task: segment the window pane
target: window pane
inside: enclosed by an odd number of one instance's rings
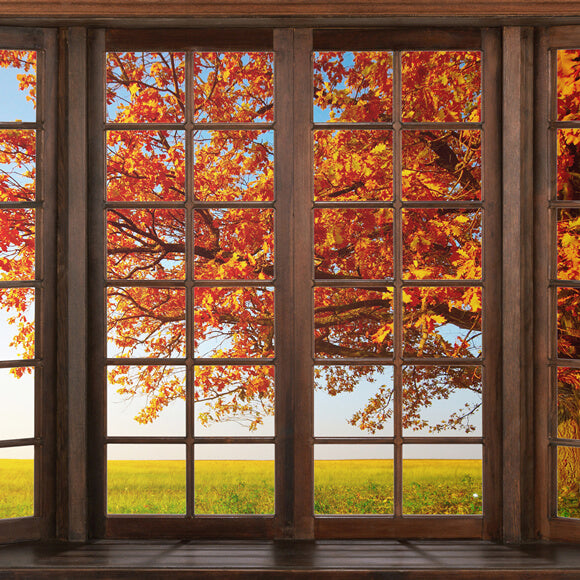
[[[0,397],[4,404],[0,408],[0,440],[5,440],[25,438],[33,438],[35,434],[34,422],[35,408],[34,368],[30,367],[0,368]]]
[[[108,368],[108,435],[183,435],[185,430],[185,367],[164,365],[136,366],[123,365]]]
[[[269,418],[274,416],[275,394],[275,382],[274,367],[269,365],[257,366],[216,366],[204,365],[195,367],[195,391],[196,435],[205,435],[273,435],[273,423]]]
[[[557,474],[558,496],[558,516],[568,518],[580,518],[580,447],[557,446]]]
[[[580,290],[572,288],[558,288],[558,308],[557,312],[558,324],[558,357],[575,359],[580,358],[580,319],[578,315],[580,311]]]
[[[107,413],[107,432],[109,436],[185,436],[185,368],[177,366],[117,366],[108,368]]]
[[[108,131],[107,136],[107,199],[111,201],[183,201],[185,196],[185,152],[184,133],[176,131]]]
[[[557,235],[558,249],[558,278],[566,280],[580,280],[580,209],[558,209]]]
[[[35,359],[35,290],[30,288],[1,288],[0,293],[0,360]]]
[[[339,131],[319,130],[314,132],[314,196],[316,201],[345,201],[350,200],[359,201],[392,200],[392,177],[393,169],[392,132],[385,130],[349,130]]]
[[[393,352],[392,335],[393,331],[392,298],[392,288],[386,288],[382,291],[353,288],[314,288],[315,357],[324,358],[365,357],[390,356]]]
[[[580,439],[580,369],[566,368],[558,368],[557,373],[558,400],[557,415],[558,421],[557,432],[557,436],[564,439]],[[578,474],[580,478],[580,470]]]
[[[580,129],[560,129],[557,133],[558,142],[557,147],[558,156],[557,159],[557,199],[569,201],[576,200],[580,200]]]
[[[403,434],[410,436],[440,435],[445,436],[482,436],[482,376],[480,367],[423,366],[404,366],[403,371]]]
[[[423,357],[481,357],[482,345],[481,319],[482,297],[482,288],[442,287],[407,288],[403,291],[404,313],[404,350],[406,355]]]
[[[195,453],[195,514],[273,514],[275,496],[274,445],[257,444],[257,445],[226,444],[222,445],[197,445]]]
[[[576,120],[580,118],[580,102],[577,97],[580,92],[580,50],[557,50],[557,98],[558,120],[562,121],[567,120]]]
[[[184,82],[185,64],[185,57],[184,53],[170,52],[159,53],[151,52],[109,52],[107,55],[106,86],[107,120],[111,122],[125,123],[140,122],[180,122],[184,120],[185,110]]]
[[[394,502],[393,475],[393,450],[391,445],[314,445],[314,513],[319,515],[338,514],[392,514]]]
[[[422,201],[477,200],[481,199],[481,131],[404,131],[402,135],[403,195],[404,199]]]
[[[314,368],[315,389],[314,394],[314,435],[318,437],[378,436],[383,437],[393,436],[393,368],[389,366],[353,366],[339,365],[333,366],[321,365]]]
[[[356,279],[383,279],[393,276],[393,218],[391,209],[314,209],[314,245],[315,277],[319,279],[351,278]]]
[[[2,98],[0,102],[0,122],[36,122],[36,90],[37,86],[36,73],[36,52],[21,50],[0,50],[0,86],[2,86]]]
[[[0,281],[10,281],[31,280],[35,279],[35,209],[6,209],[0,211],[0,231],[4,232],[4,238],[0,246]]]
[[[392,117],[392,91],[393,77],[392,52],[360,51],[362,52],[314,52],[314,122],[338,121],[357,122],[390,122]]]
[[[30,130],[0,130],[0,201],[34,201],[36,185],[36,131]],[[2,72],[0,68],[0,83],[2,79]]]
[[[273,52],[196,52],[194,56],[194,79],[195,121],[200,122],[272,122],[274,118],[273,71]]]
[[[184,514],[186,510],[186,478],[185,445],[139,445],[107,445],[107,514]]]
[[[482,445],[405,445],[403,449],[403,514],[472,515],[482,514]]]
[[[480,121],[481,97],[481,53],[476,51],[415,51],[402,53],[402,117],[404,121],[427,122]]]
[[[185,211],[180,209],[118,209],[107,211],[107,245],[108,255],[107,266],[109,279],[183,279],[185,258]]]
[[[108,357],[136,357],[179,358],[185,356],[185,289],[128,287],[122,288],[108,288],[107,293],[107,300]]]
[[[194,169],[195,191],[195,199],[203,201],[269,201],[274,199],[274,131],[198,131],[194,134],[195,160]]]
[[[481,255],[482,233],[481,212],[463,209],[403,209],[403,266],[405,279],[481,279]]]
[[[218,209],[199,209],[195,211],[195,270],[196,278],[221,280],[228,279],[262,280],[273,278],[274,270],[274,211],[269,209],[241,208],[232,210]]]
[[[34,516],[34,446],[22,447],[0,448],[0,518],[16,518]]]
[[[217,288],[196,288],[194,301],[195,305],[195,322],[194,327],[195,357],[248,358],[252,357],[265,358],[274,356],[274,291],[262,288]]]

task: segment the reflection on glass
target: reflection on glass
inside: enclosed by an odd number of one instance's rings
[[[35,359],[35,290],[31,288],[0,288],[0,360]]]
[[[107,273],[109,279],[184,279],[185,229],[185,211],[181,209],[169,209],[151,208],[134,210],[124,209],[108,210],[107,215]]]
[[[403,266],[405,279],[481,279],[481,255],[482,233],[481,212],[463,209],[405,209],[403,213]]]
[[[483,510],[482,505],[482,445],[440,444],[431,444],[427,445],[404,445],[403,450],[403,514],[454,515],[481,515]]]
[[[332,445],[314,445],[314,513],[318,515],[351,514],[392,514],[394,502],[393,451],[391,446],[383,445]]]
[[[571,201],[580,200],[580,129],[558,129],[557,134],[557,200]],[[580,102],[576,94],[574,98]]]
[[[228,435],[241,433],[239,427],[243,428],[245,434],[252,435],[258,430],[267,435],[273,435],[273,432],[265,433],[264,425],[273,426],[269,418],[274,416],[275,388],[274,367],[269,365],[253,366],[246,365],[240,366],[218,366],[204,365],[195,367],[195,377],[194,392],[197,435],[211,435],[214,430]]]
[[[169,52],[107,52],[106,86],[107,120],[111,122],[123,123],[144,122],[179,122],[184,120],[185,110],[184,82],[185,66],[185,53]]]
[[[261,280],[272,279],[274,271],[274,210],[253,208],[227,209],[196,209],[194,227],[195,233],[195,274],[197,279],[213,279],[217,280],[230,279]]]
[[[564,439],[580,439],[580,369],[568,368],[557,368],[558,400],[557,415],[558,419],[557,436]]]
[[[34,399],[34,368],[28,367],[17,367],[0,369],[0,396],[3,404],[0,408],[0,440],[31,438],[35,437],[34,420],[34,412],[35,408]]]
[[[325,209],[314,209],[314,250],[315,278],[320,279],[346,278],[361,279],[381,279],[393,276],[393,222],[391,209],[362,209],[358,208],[338,209]]]
[[[3,241],[0,245],[0,281],[8,281],[31,280],[35,278],[35,209],[6,209],[0,211],[0,229],[3,233]]]
[[[35,197],[36,177],[36,130],[11,130],[0,130],[0,201],[34,201]],[[2,78],[1,69],[0,70],[0,83]]]
[[[273,52],[196,52],[194,56],[194,74],[195,122],[270,122],[274,121],[273,100]]]
[[[557,446],[557,470],[558,516],[568,518],[580,518],[580,447],[562,446]]]
[[[340,121],[347,122],[390,122],[392,117],[392,91],[393,77],[392,52],[382,51],[359,51],[355,52],[314,52],[314,122]]]
[[[195,306],[194,339],[196,357],[247,358],[254,357],[265,358],[274,356],[274,290],[253,287],[226,288],[214,287],[212,288],[196,288],[194,302]]]
[[[121,288],[112,288],[107,289],[107,303],[108,357],[140,357],[177,358],[185,356],[185,290],[181,289],[129,287]]]
[[[157,365],[143,366],[135,365],[109,366],[108,373],[108,401],[107,410],[109,419],[108,435],[184,435],[185,419],[184,404],[186,388],[185,367],[181,366]]]
[[[2,98],[0,102],[0,122],[36,122],[36,92],[37,87],[36,74],[36,52],[23,50],[0,50],[0,85],[2,89]]]
[[[220,445],[200,444],[195,447],[195,514],[273,514],[275,495],[274,445],[258,444],[224,444]]]
[[[449,122],[458,121],[479,122],[481,105],[481,53],[477,51],[415,51],[402,53],[402,117],[404,121],[425,122]]]
[[[393,350],[392,333],[393,333],[392,288],[381,290],[373,290],[357,288],[314,288],[315,356],[321,358],[372,357],[391,355]]]
[[[148,445],[107,445],[107,514],[184,514],[186,510],[186,452],[185,445],[168,444]]]
[[[559,279],[568,280],[580,280],[580,209],[570,209],[558,209],[557,235],[558,253],[557,267]]]
[[[482,288],[446,287],[424,287],[422,288],[407,288],[403,291],[404,313],[404,347],[406,355],[424,357],[480,357],[482,348],[481,322]]]
[[[194,135],[194,162],[195,199],[205,201],[269,201],[274,199],[274,131],[196,131]]]
[[[34,516],[34,446],[18,447],[0,448],[0,519],[9,518],[16,518]]]
[[[558,357],[576,359],[580,358],[580,289],[570,288],[558,288],[557,322],[558,332]]]
[[[184,199],[185,173],[184,133],[176,131],[108,131],[107,136],[107,199],[111,201],[180,201]]]
[[[445,201],[454,200],[481,200],[481,131],[404,131],[402,140],[403,196],[406,200],[426,201],[439,200]]]
[[[374,436],[387,437],[393,435],[393,368],[389,366],[372,366],[344,365],[328,366],[314,366],[315,389],[314,394],[314,435],[320,437]]]
[[[343,130],[339,131],[319,130],[314,132],[314,197],[316,201],[359,201],[392,200],[392,132],[387,130]]]
[[[580,117],[580,100],[577,98],[580,93],[580,50],[557,50],[557,118],[559,121],[572,120],[578,120]]]
[[[403,434],[411,436],[422,436],[432,434],[448,436],[482,436],[482,380],[481,367],[421,366],[404,366],[403,371]]]

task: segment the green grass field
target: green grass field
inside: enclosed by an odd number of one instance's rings
[[[33,460],[21,459],[0,459],[0,518],[9,518],[30,516],[34,515],[34,477]]]

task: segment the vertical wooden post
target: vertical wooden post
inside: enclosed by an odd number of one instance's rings
[[[533,518],[533,435],[532,425],[533,347],[533,247],[529,239],[533,217],[533,29],[509,26],[503,32],[503,285],[503,540],[509,543],[519,543],[530,535]]]

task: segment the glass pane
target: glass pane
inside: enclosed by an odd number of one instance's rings
[[[195,162],[194,167],[195,199],[205,201],[269,201],[274,199],[274,131],[197,131],[194,135],[194,148]]]
[[[195,392],[196,435],[200,436],[207,435],[273,435],[273,422],[269,419],[274,416],[275,406],[275,382],[274,367],[269,365],[257,366],[205,366],[195,366]]]
[[[576,200],[580,200],[580,129],[560,129],[557,133],[558,142],[557,145],[557,199],[569,201]]]
[[[325,209],[314,209],[314,248],[315,278],[320,279],[383,279],[393,276],[393,218],[391,209]]]
[[[392,91],[393,77],[392,52],[382,51],[363,51],[359,52],[314,52],[314,122],[338,121],[349,122],[390,122],[392,117]]]
[[[479,122],[481,105],[481,53],[477,51],[415,51],[402,53],[402,117],[404,121],[425,122],[449,122],[460,121]]]
[[[186,510],[186,445],[167,444],[149,445],[107,445],[107,514],[184,514]]]
[[[558,334],[558,357],[576,359],[580,358],[580,290],[572,288],[558,288],[558,308],[557,312]]]
[[[195,214],[195,273],[197,279],[213,279],[217,280],[230,279],[263,280],[272,278],[274,271],[274,211],[270,209],[243,208],[230,210],[220,209],[196,209]]]
[[[274,357],[274,290],[248,287],[244,288],[217,288],[196,288],[194,296],[195,310],[194,336],[195,356],[199,358],[207,357],[234,358]]]
[[[34,201],[36,185],[36,130],[0,130],[0,201]],[[2,73],[0,69],[0,83],[2,79]],[[0,106],[4,101],[0,99]]]
[[[385,130],[347,130],[341,131],[319,130],[314,132],[314,197],[316,201],[359,201],[392,200],[392,165],[393,161],[392,140],[392,132]]]
[[[406,366],[403,369],[403,434],[410,436],[423,436],[433,434],[445,436],[482,436],[482,376],[480,367]]]
[[[314,445],[314,513],[318,515],[339,514],[392,514],[394,493],[393,480],[393,446],[379,445]]]
[[[580,369],[566,368],[557,368],[558,401],[557,414],[558,419],[557,436],[564,439],[580,439]]]
[[[557,446],[557,474],[558,496],[558,516],[568,518],[580,518],[580,447]]]
[[[559,121],[572,120],[576,120],[580,118],[580,99],[578,98],[580,94],[580,50],[558,50],[557,53],[557,117]]]
[[[0,122],[36,122],[36,52],[21,50],[0,50],[0,85],[2,89],[2,98],[0,102]]]
[[[152,52],[108,52],[107,57],[107,83],[106,88],[107,120],[111,122],[125,123],[140,122],[180,122],[184,120],[185,110],[184,80],[185,68],[185,53],[169,52],[158,53]]]
[[[385,288],[381,291],[356,288],[314,288],[315,357],[322,358],[366,357],[391,356],[393,351],[393,339],[392,288]]]
[[[403,450],[403,514],[470,515],[482,515],[482,445],[431,445],[404,445]]]
[[[35,359],[35,290],[30,288],[0,288],[0,360]]]
[[[274,94],[273,52],[199,52],[194,54],[194,75],[195,121],[200,122],[272,122],[274,118],[273,107]]]
[[[482,329],[481,325],[482,309],[482,288],[440,287],[430,287],[428,288],[407,288],[403,291],[404,313],[404,350],[406,356],[433,357],[480,357],[482,350]]]
[[[108,357],[140,357],[173,358],[185,357],[186,340],[185,329],[185,289],[127,287],[121,288],[113,288],[107,289],[107,305]]]
[[[108,131],[107,136],[107,199],[111,201],[182,201],[185,197],[185,152],[184,133],[176,131]]]
[[[481,279],[481,270],[482,220],[480,210],[475,211],[462,209],[403,209],[403,266],[405,279]]]
[[[180,209],[152,209],[122,209],[111,210],[107,212],[107,249],[108,253],[107,272],[109,279],[184,279],[185,249],[185,211]]]
[[[16,518],[34,516],[34,446],[22,447],[0,448],[0,518]]]
[[[0,369],[0,396],[4,404],[0,407],[0,440],[5,440],[25,438],[33,438],[35,434],[35,424],[34,420],[35,408],[34,367],[17,367]]]
[[[0,229],[3,233],[3,240],[0,244],[0,281],[12,281],[33,280],[35,276],[35,209],[7,209],[0,211]]]
[[[223,444],[225,445],[197,445],[195,449],[195,514],[273,514],[275,497],[274,445],[263,445]]]
[[[393,368],[389,366],[337,366],[314,366],[315,389],[314,394],[314,435],[318,437],[344,437],[377,436],[384,437],[393,436]]]
[[[185,398],[186,386],[185,367],[164,365],[134,366],[112,366],[108,370],[108,435],[183,435],[185,430]]]
[[[558,262],[557,267],[559,279],[570,280],[580,280],[580,209],[558,209],[557,235],[558,249]]]
[[[439,200],[443,201],[458,200],[481,200],[481,131],[403,131],[402,136],[402,155],[403,199],[408,200],[426,201]]]

